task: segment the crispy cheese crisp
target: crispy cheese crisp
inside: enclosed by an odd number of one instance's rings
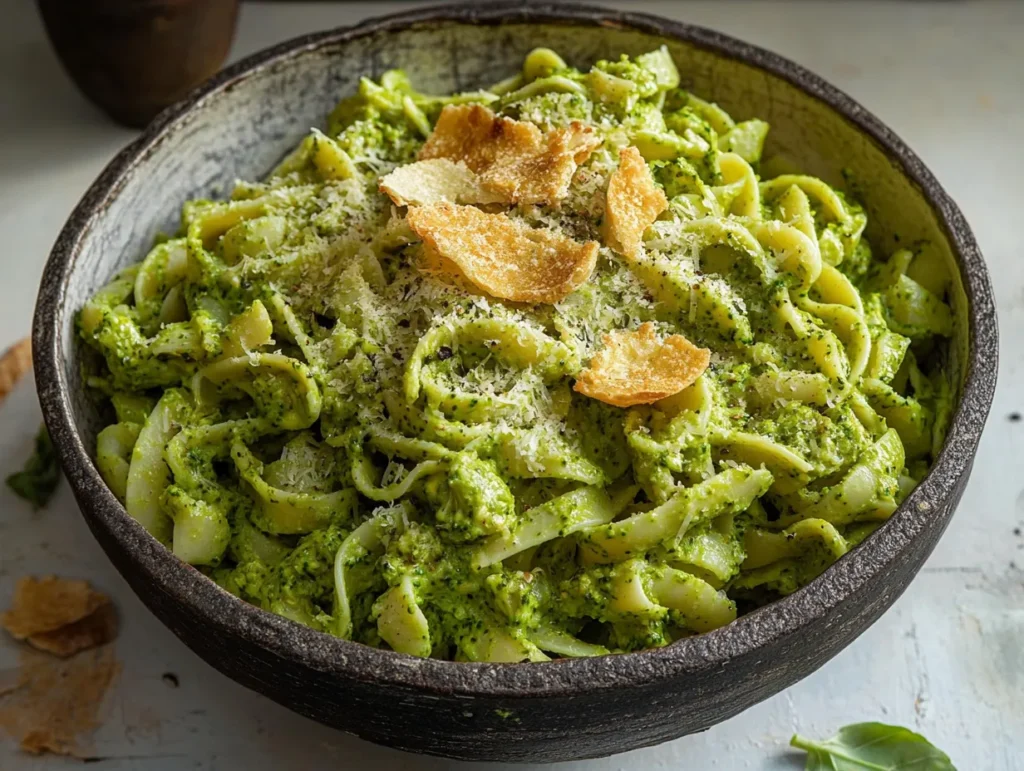
[[[605,241],[611,249],[629,258],[636,258],[640,251],[644,232],[668,206],[668,201],[663,191],[655,185],[646,162],[636,147],[628,147],[621,150],[619,166],[609,179],[605,217],[603,226]]]
[[[72,580],[49,576],[38,579],[27,575],[18,581],[12,607],[0,617],[0,622],[11,635],[19,640],[56,630],[82,620],[110,602],[107,596],[92,589],[88,582],[81,580]]]
[[[436,279],[451,286],[456,287],[467,294],[482,297],[487,297],[488,293],[482,290],[466,278],[464,274],[455,263],[439,253],[428,244],[424,243],[419,259],[415,262],[415,266],[419,272],[430,275]]]
[[[501,158],[481,176],[486,187],[513,203],[553,203],[565,198],[577,167],[601,144],[590,128],[574,122],[568,127],[555,130],[544,135],[538,151],[509,159]]]
[[[112,645],[105,645],[65,659],[56,659],[52,656],[25,648],[21,651],[16,681],[5,698],[0,701],[0,732],[19,741],[21,749],[32,754],[50,753],[85,758],[95,755],[92,744],[92,735],[101,724],[111,705],[107,696],[121,669]]]
[[[421,237],[428,248],[444,259],[433,262],[442,268],[450,263],[456,266],[466,280],[491,296],[519,302],[542,303],[558,302],[585,282],[594,269],[598,248],[597,242],[580,243],[554,231],[531,228],[502,214],[489,214],[472,207],[444,203],[410,208],[407,218],[412,229]]]
[[[442,157],[414,162],[397,168],[380,180],[379,189],[390,197],[393,202],[399,206],[422,205],[437,203],[482,204],[502,202],[502,196],[488,190],[482,183],[480,177],[463,162]]]
[[[544,133],[534,124],[499,116],[483,105],[448,105],[443,110],[432,133],[420,151],[420,161],[443,158],[462,163],[479,176],[480,184],[502,202],[536,204],[557,202],[567,195],[570,183],[578,165],[583,163],[602,142],[591,128],[575,121],[567,127]]]
[[[19,380],[32,368],[32,360],[30,339],[26,337],[8,348],[0,358],[0,402],[14,389]]]
[[[60,657],[68,657],[81,651],[103,645],[114,640],[117,636],[119,626],[117,612],[113,604],[108,601],[86,617],[48,632],[43,632],[29,636],[27,640],[33,647]]]
[[[603,336],[604,348],[594,356],[586,369],[581,372],[574,387],[576,391],[595,399],[619,407],[627,407],[639,404],[650,404],[677,393],[691,385],[707,369],[710,359],[710,351],[694,345],[681,335],[673,334],[663,340],[658,336],[652,323],[646,322],[634,331],[616,331]]]
[[[465,105],[448,105],[444,107],[430,135],[420,150],[419,159],[445,158],[463,162],[473,171],[479,173],[493,165],[501,154],[514,155],[538,145],[543,134],[535,124],[498,116],[487,107],[477,104]]]

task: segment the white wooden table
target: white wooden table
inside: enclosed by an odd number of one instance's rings
[[[629,2],[631,7],[710,26],[783,53],[833,81],[875,112],[915,148],[961,205],[979,238],[994,277],[1003,342],[1000,386],[972,479],[958,514],[932,558],[905,595],[876,625],[815,675],[747,712],[703,734],[611,759],[565,765],[568,771],[628,769],[797,769],[803,762],[785,746],[793,731],[824,737],[846,722],[877,720],[913,726],[946,750],[962,771],[1024,770],[1024,462],[1024,424],[1009,417],[1024,408],[1024,260],[1021,236],[1024,213],[1024,2],[673,2]],[[125,623],[117,646],[124,668],[95,741],[96,771],[206,769],[280,770],[337,768],[423,771],[461,766],[375,747],[305,720],[235,684],[204,664],[146,611],[92,540],[65,484],[47,510],[36,514],[4,488],[0,492],[0,606],[7,606],[16,576],[49,572],[87,577],[116,598]],[[59,67],[29,0],[8,0],[0,37],[0,349],[27,334],[39,275],[57,231],[86,186],[134,132],[115,127],[80,97]],[[234,58],[305,31],[343,25],[412,3],[255,3],[243,7]],[[41,416],[29,381],[0,408],[0,477],[16,469],[28,453]],[[58,769],[78,762],[56,757],[27,758],[8,742],[0,745],[0,769]],[[15,666],[15,647],[0,638],[0,670]]]

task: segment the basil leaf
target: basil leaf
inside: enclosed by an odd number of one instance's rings
[[[837,735],[827,740],[818,742],[796,735],[792,737],[790,745],[809,752],[805,771],[906,771],[957,771],[948,756],[930,743],[921,735],[902,727],[872,722],[849,725],[842,728]]]
[[[805,771],[835,771],[836,767],[831,760],[830,756],[821,751],[812,749],[808,751],[808,759],[805,767]]]
[[[35,509],[43,508],[52,496],[59,482],[60,471],[49,435],[43,425],[35,440],[35,450],[26,463],[22,471],[14,473],[7,478],[7,485],[20,497],[30,502]]]

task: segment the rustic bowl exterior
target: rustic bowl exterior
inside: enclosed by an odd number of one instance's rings
[[[482,9],[460,6],[417,11],[297,39],[242,61],[160,116],[143,136],[114,159],[77,206],[53,248],[40,289],[33,337],[40,402],[61,462],[88,524],[113,562],[152,611],[202,658],[232,678],[315,720],[391,747],[458,758],[511,761],[557,761],[623,752],[705,729],[780,691],[813,672],[868,628],[902,593],[938,541],[962,495],[993,394],[996,374],[997,336],[991,286],[977,245],[960,211],[919,159],[885,126],[848,97],[804,69],[772,53],[708,30],[640,14],[545,4],[498,3]],[[241,602],[171,555],[130,518],[102,481],[90,459],[101,420],[82,383],[74,324],[75,311],[117,269],[142,257],[156,231],[175,228],[180,204],[189,197],[226,193],[235,177],[254,178],[266,172],[340,97],[355,91],[359,75],[404,66],[420,88],[440,92],[484,86],[509,74],[533,46],[551,46],[580,67],[607,56],[644,51],[665,43],[676,59],[686,86],[717,101],[737,117],[764,116],[773,126],[768,154],[836,182],[847,167],[854,175],[872,223],[869,238],[882,251],[921,237],[930,240],[946,260],[952,276],[957,328],[948,359],[960,401],[945,446],[933,470],[884,526],[805,589],[712,632],[656,650],[600,658],[517,665],[471,664],[419,659],[369,648],[319,633]]]

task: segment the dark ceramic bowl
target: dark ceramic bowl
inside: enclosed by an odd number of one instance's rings
[[[34,325],[35,367],[41,405],[65,471],[88,524],[111,559],[149,608],[200,656],[230,677],[315,720],[392,747],[459,758],[513,761],[552,761],[605,755],[653,744],[710,727],[799,681],[829,660],[874,622],[904,590],[943,534],[964,489],[996,384],[997,334],[991,287],[978,246],[958,208],[914,153],[865,109],[815,75],[772,53],[705,29],[640,14],[542,4],[496,3],[486,8],[454,7],[417,11],[296,39],[239,62],[162,115],[141,137],[112,161],[76,208],[54,246],[42,282]],[[508,76],[533,46],[551,46],[578,66],[622,52],[638,53],[667,44],[689,88],[717,101],[738,118],[761,116],[772,123],[770,153],[835,183],[845,167],[853,171],[871,221],[870,240],[881,253],[919,237],[932,241],[953,276],[952,301],[958,323],[947,359],[957,390],[957,407],[944,449],[931,472],[885,525],[806,588],[716,631],[647,652],[540,664],[469,664],[412,658],[333,638],[244,604],[171,555],[132,520],[107,488],[90,460],[100,419],[83,386],[74,332],[74,313],[115,270],[141,258],[157,230],[175,229],[180,205],[187,198],[225,193],[234,179],[261,176],[365,74],[403,66],[421,88],[438,92],[475,88]]]

